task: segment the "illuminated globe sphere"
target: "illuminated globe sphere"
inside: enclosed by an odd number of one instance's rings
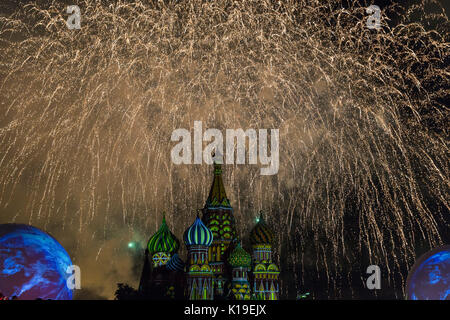
[[[71,259],[63,247],[53,237],[41,230],[31,226],[22,224],[0,224],[0,291],[4,296],[11,297],[16,296],[20,299],[27,300],[34,299],[71,300],[73,295],[73,291],[67,287],[67,278],[72,274],[66,273],[68,266],[72,265]]]
[[[450,300],[450,247],[449,245],[437,248],[423,255],[414,265],[409,274],[407,282],[407,298],[411,300]]]

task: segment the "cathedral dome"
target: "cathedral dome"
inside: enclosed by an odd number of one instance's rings
[[[176,252],[172,257],[167,264],[167,269],[171,270],[172,271],[183,271],[184,269],[185,264]]]
[[[248,253],[242,248],[240,244],[238,244],[234,250],[231,253],[228,259],[228,263],[233,267],[250,267],[252,259],[251,260],[251,255]]]
[[[158,231],[149,239],[147,247],[148,247],[149,253],[153,255],[154,253],[161,252],[170,253],[174,253],[178,250],[179,246],[179,241],[171,232],[168,227],[166,223],[165,217],[163,217],[162,223]]]
[[[184,241],[186,246],[197,245],[210,246],[213,240],[213,235],[211,230],[205,226],[201,220],[197,215],[197,217],[193,224],[185,231],[184,236]]]
[[[261,211],[259,219],[258,217],[258,222],[251,231],[250,236],[250,240],[253,245],[262,244],[272,244],[274,238],[274,234],[270,228],[268,226],[265,221]]]

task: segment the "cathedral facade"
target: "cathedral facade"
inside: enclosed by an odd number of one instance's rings
[[[236,231],[236,223],[232,208],[226,194],[222,178],[222,169],[220,164],[214,163],[214,177],[208,198],[202,212],[202,216],[197,215],[192,225],[184,232],[183,240],[188,252],[185,261],[177,253],[181,243],[170,230],[164,217],[159,229],[149,240],[145,252],[144,265],[138,291],[141,296],[150,299],[223,300],[278,300],[280,291],[279,282],[279,269],[272,259],[272,247],[274,235],[261,214],[250,233],[251,255],[243,248]]]

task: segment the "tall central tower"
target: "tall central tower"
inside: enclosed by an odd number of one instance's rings
[[[214,274],[214,296],[218,298],[222,297],[226,294],[225,287],[229,280],[230,272],[226,267],[226,262],[228,258],[230,245],[236,238],[236,234],[235,219],[233,214],[233,210],[227,197],[223,183],[222,176],[222,171],[221,164],[215,161],[214,164],[214,176],[210,192],[203,210],[203,215],[202,219],[205,224],[213,233],[213,241],[208,253],[209,257],[209,262]]]

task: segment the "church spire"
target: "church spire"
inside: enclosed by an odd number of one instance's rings
[[[203,222],[211,231],[213,235],[213,240],[208,253],[210,264],[212,266],[215,278],[214,283],[214,297],[223,297],[227,296],[226,288],[226,284],[229,279],[228,271],[225,264],[228,257],[230,244],[236,239],[236,232],[235,221],[232,208],[226,194],[222,178],[222,157],[219,155],[214,156],[214,173],[213,182],[210,191],[209,196],[203,209]]]
[[[213,155],[214,165],[214,176],[212,185],[204,208],[215,208],[219,207],[230,208],[231,206],[228,198],[227,197],[223,182],[222,175],[222,157],[219,155]]]

